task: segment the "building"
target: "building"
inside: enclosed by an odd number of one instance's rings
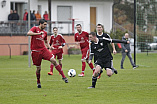
[[[113,0],[51,0],[51,20],[54,21],[65,21],[59,24],[51,24],[59,27],[61,33],[65,33],[72,32],[71,25],[73,24],[66,24],[67,21],[72,21],[69,19],[75,19],[75,24],[80,23],[82,24],[84,30],[88,32],[94,31],[95,29],[95,25],[99,23],[104,24],[104,27],[105,31],[110,32],[110,31],[112,27],[112,10]],[[2,1],[6,1],[4,7],[0,6],[0,10],[1,14],[0,17],[0,21],[7,21],[8,15],[10,13],[10,9],[15,10],[13,9],[17,10],[21,20],[22,20],[24,12],[24,9],[27,9],[28,5],[27,7],[28,0],[0,0],[1,4],[2,6]],[[40,13],[42,17],[44,13],[46,11],[48,11],[48,0],[30,0],[30,10],[34,10],[37,11],[37,9]]]

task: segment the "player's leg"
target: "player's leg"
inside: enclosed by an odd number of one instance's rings
[[[62,79],[66,82],[64,83],[68,83],[68,80],[64,74],[62,69],[59,64],[58,64],[53,56],[50,52],[49,50],[45,49],[43,53],[43,59],[50,61],[55,67],[57,70],[58,71],[60,71],[58,72],[62,75]]]
[[[121,69],[124,69],[123,65],[126,55],[126,53],[124,52],[122,52],[122,56],[121,63]]]
[[[81,59],[82,65],[82,70],[81,74],[78,74],[79,77],[83,77],[84,75],[85,68],[86,66],[85,59]]]
[[[96,65],[95,71],[92,77],[92,86],[88,87],[88,89],[92,88],[96,88],[95,87],[97,80],[98,73],[100,73],[101,67],[100,65]]]
[[[58,61],[61,68],[62,68],[62,64],[63,54],[62,53],[58,53],[57,56]],[[60,72],[59,75],[61,75]]]
[[[112,68],[106,68],[107,76],[111,77],[113,74],[114,72],[110,69]]]
[[[48,75],[53,75],[53,70],[54,66],[51,62],[50,67],[50,72],[48,72]],[[53,57],[56,58],[56,54],[51,54],[55,56]]]
[[[115,74],[118,74],[118,72],[113,66],[113,60],[111,60],[111,70],[113,70]]]
[[[83,77],[84,75],[84,73],[86,65],[86,60],[88,57],[89,52],[87,51],[90,49],[85,49],[87,48],[81,50],[82,54],[82,60],[81,58],[82,64],[82,70],[81,74],[78,74],[78,76]]]
[[[107,73],[107,77],[108,75],[109,77],[113,75],[114,73],[114,69],[113,71],[111,67],[112,65],[112,60],[110,59],[106,59],[108,60],[103,61],[103,68],[104,66]]]
[[[61,67],[56,61],[53,57],[52,59],[51,57],[50,62],[53,63],[58,72],[62,75],[62,79],[66,82],[64,83],[68,83],[68,80],[64,74],[64,73]]]
[[[36,71],[37,83],[37,87],[40,88],[41,88],[40,78],[41,64],[42,58],[41,54],[40,56],[41,52],[32,51],[31,55],[32,57],[33,64],[36,65],[36,69],[37,67]]]
[[[37,82],[37,87],[40,88],[41,88],[40,77],[41,66],[37,66],[36,72]]]
[[[87,58],[86,61],[91,69],[93,70],[93,75],[95,70],[95,69],[92,63],[90,63],[89,65],[88,60]]]

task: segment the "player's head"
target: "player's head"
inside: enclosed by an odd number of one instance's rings
[[[98,33],[104,32],[103,31],[103,25],[101,24],[97,24],[96,28]]]
[[[56,36],[58,32],[58,28],[57,27],[53,27],[53,32]]]
[[[89,32],[89,40],[94,41],[96,38],[96,33],[95,32],[91,32],[90,34]]]
[[[129,38],[129,34],[127,33],[125,33],[125,38]]]
[[[47,21],[44,19],[40,19],[39,22],[39,26],[41,30],[45,29],[47,25]]]
[[[82,28],[81,24],[77,24],[76,27],[77,30],[80,34],[82,30]]]

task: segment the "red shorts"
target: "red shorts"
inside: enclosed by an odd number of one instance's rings
[[[87,60],[89,57],[89,52],[90,54],[89,48],[86,48],[81,50],[82,54],[82,59],[83,59]]]
[[[51,52],[54,56],[55,59],[57,55],[57,58],[58,60],[62,60],[63,59],[63,55],[60,51],[60,53],[57,53],[53,51]]]
[[[45,48],[45,49],[38,51],[32,51],[31,56],[32,56],[33,64],[33,65],[40,66],[42,61],[42,59],[50,61],[50,60],[53,56],[49,50]]]

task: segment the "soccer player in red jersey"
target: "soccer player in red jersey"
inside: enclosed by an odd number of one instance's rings
[[[35,64],[37,68],[36,70],[37,84],[38,89],[39,88],[41,88],[40,77],[41,65],[42,59],[50,61],[52,63],[62,76],[62,79],[66,82],[64,83],[68,83],[68,80],[64,74],[62,69],[58,63],[56,61],[54,57],[51,53],[47,48],[51,49],[52,51],[52,47],[48,44],[47,37],[47,33],[48,32],[44,31],[44,27],[45,28],[47,24],[47,21],[43,19],[40,19],[39,22],[39,26],[35,26],[30,29],[27,34],[29,36],[31,36],[31,52],[32,50],[31,54],[34,66]],[[45,46],[46,44],[46,48]]]
[[[60,34],[58,34],[58,29],[59,28],[55,27],[53,29],[54,34],[52,36],[51,34],[50,43],[49,41],[50,47],[52,44],[52,50],[53,48],[52,53],[54,56],[55,59],[57,55],[57,58],[59,62],[59,64],[61,67],[62,69],[62,64],[61,60],[63,59],[63,48],[65,45],[65,41],[62,35]],[[53,75],[53,68],[54,66],[51,62],[50,68],[50,72],[48,72],[48,75]]]
[[[79,42],[80,44],[80,46],[82,54],[82,60],[81,58],[82,62],[82,70],[81,74],[80,74],[77,76],[83,77],[84,76],[85,66],[86,68],[86,63],[85,62],[89,63],[88,62],[89,54],[90,53],[89,46],[89,34],[87,32],[83,31],[82,32],[82,28],[81,24],[77,24],[76,27],[78,32],[76,33],[74,37],[75,37],[75,42]],[[92,63],[89,64],[90,67],[93,71],[94,73],[95,69]]]

